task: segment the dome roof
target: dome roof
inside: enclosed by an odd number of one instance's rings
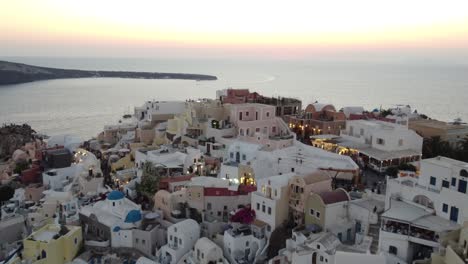
[[[134,223],[140,221],[142,218],[141,212],[138,210],[131,210],[127,215],[125,219],[125,223]]]
[[[119,200],[124,198],[124,194],[123,193],[119,191],[114,190],[112,191],[107,195],[107,199],[110,200]]]

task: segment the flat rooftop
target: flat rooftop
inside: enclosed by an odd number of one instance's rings
[[[446,167],[456,166],[458,167],[467,168],[468,170],[468,163],[461,161],[445,157],[441,156],[436,157],[427,159],[423,159],[422,162],[426,163],[430,163],[436,165]]]
[[[452,130],[464,129],[468,129],[468,125],[456,124],[452,124],[445,122],[437,120],[429,119],[419,119],[417,120],[410,120],[409,125],[413,125],[422,126],[430,128],[435,128],[439,129]]]

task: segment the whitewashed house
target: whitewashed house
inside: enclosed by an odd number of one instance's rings
[[[230,263],[234,264],[247,263],[255,263],[257,257],[266,251],[267,240],[265,234],[265,223],[257,221],[254,221],[254,223],[250,225],[237,225],[234,227],[225,231],[223,236],[224,254]]]
[[[157,261],[162,264],[175,264],[179,262],[194,246],[197,241],[200,237],[200,228],[197,222],[191,219],[185,220],[170,226],[167,231],[167,238],[168,244],[161,247],[157,254]]]
[[[187,263],[192,264],[221,264],[228,263],[226,259],[224,258],[222,249],[219,246],[209,239],[205,237],[201,237],[203,238],[198,239],[192,251],[188,254],[187,259]]]
[[[289,216],[289,190],[288,181],[297,174],[293,173],[289,173],[287,174],[273,176],[259,180],[257,184],[257,190],[250,195],[252,200],[251,207],[256,211],[256,219],[264,222],[267,224],[266,229],[266,235],[269,239],[272,231],[287,220]]]
[[[373,120],[348,120],[346,123],[346,129],[342,130],[340,134],[341,138],[337,144],[342,148],[348,148],[360,155],[370,167],[380,172],[384,171],[387,167],[409,162],[416,161],[420,159],[422,152],[422,148],[423,138],[406,126],[388,122]]]
[[[381,216],[384,220],[380,233],[380,242],[379,247],[381,251],[386,253],[393,263],[410,263],[414,260],[428,258],[432,252],[437,252],[444,248],[442,241],[452,231],[460,227],[468,218],[468,198],[467,193],[468,171],[468,163],[442,157],[421,160],[420,176],[403,176],[393,179],[387,178],[386,203],[386,212]]]

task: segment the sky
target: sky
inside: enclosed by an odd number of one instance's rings
[[[123,1],[119,0],[13,0],[0,0],[0,56],[142,57],[252,57],[289,59],[322,57],[413,58],[461,61],[468,59],[468,0],[352,0],[303,0],[274,1],[254,0],[225,1],[221,0],[172,0],[168,1],[148,0]]]

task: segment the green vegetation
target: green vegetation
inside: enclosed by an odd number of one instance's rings
[[[15,191],[11,186],[7,185],[1,185],[0,188],[0,207],[1,208],[5,202],[11,199],[14,195]],[[2,210],[0,209],[0,218],[1,220],[2,214]]]
[[[424,139],[423,146],[423,159],[436,157],[438,156],[442,156],[462,161],[468,162],[468,137],[462,140],[457,146],[453,146],[449,144],[449,142],[441,140],[440,137],[435,137],[428,139]]]
[[[152,163],[148,161],[143,164],[143,173],[141,181],[141,183],[136,186],[136,189],[138,193],[150,199],[151,200],[154,195],[159,189],[159,182],[161,177],[156,169]]]
[[[411,171],[415,172],[417,169],[414,165],[406,163],[398,166],[396,166],[388,167],[386,170],[386,175],[394,177],[397,177],[398,171],[402,170],[405,171]]]
[[[21,174],[22,171],[28,169],[29,167],[29,166],[28,162],[24,161],[17,163],[16,164],[15,168],[13,172],[16,174]]]

